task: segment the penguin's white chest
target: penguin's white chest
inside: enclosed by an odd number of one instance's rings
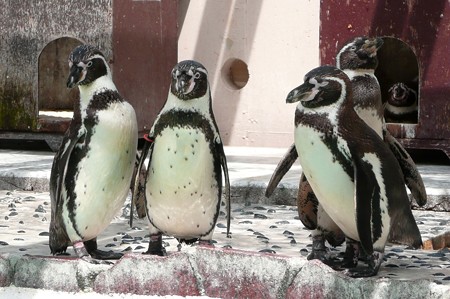
[[[137,143],[137,123],[133,108],[127,103],[114,103],[106,110],[98,111],[98,124],[94,126],[86,156],[76,165],[78,172],[75,183],[74,192],[76,196],[74,216],[75,222],[73,226],[66,222],[66,227],[71,240],[76,240],[83,236],[83,240],[93,239],[108,226],[110,222],[122,207],[128,193],[135,162]],[[63,213],[69,213],[66,205]]]
[[[160,135],[156,136],[147,178],[146,189],[148,216],[151,223],[161,231],[169,235],[182,238],[196,238],[207,235],[212,231],[218,216],[219,196],[219,189],[222,183],[217,181],[214,166],[213,156],[211,152],[210,145],[202,131],[196,128],[186,127],[165,128]]]
[[[347,236],[355,240],[359,240],[356,224],[356,220],[354,196],[355,187],[353,182],[335,158],[333,154],[320,138],[322,134],[309,127],[299,125],[295,131],[295,143],[299,158],[303,171],[312,187],[314,192],[323,208],[333,220],[343,231]],[[345,148],[347,144],[343,141],[339,146]]]

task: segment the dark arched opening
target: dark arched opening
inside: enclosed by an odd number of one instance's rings
[[[382,95],[382,99],[386,106],[385,113],[385,118],[387,122],[394,123],[409,123],[416,124],[418,120],[420,93],[419,87],[420,77],[417,57],[409,45],[399,39],[391,37],[383,37],[384,43],[378,52],[379,64],[375,72],[375,74],[379,81]]]
[[[48,43],[43,49],[39,55],[38,68],[38,102],[40,131],[64,131],[67,127],[67,120],[70,120],[73,114],[74,104],[78,98],[78,88],[69,89],[65,86],[68,74],[68,56],[74,48],[83,43],[77,39],[69,37],[62,37]]]

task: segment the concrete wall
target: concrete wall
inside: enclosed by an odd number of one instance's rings
[[[271,0],[257,1],[235,0],[231,1],[180,0],[179,22],[180,26],[178,60],[193,59],[200,61],[208,69],[212,91],[214,112],[225,144],[235,146],[260,146],[283,147],[293,143],[293,124],[295,104],[287,105],[284,100],[289,91],[301,83],[305,73],[319,64],[319,19],[320,1],[312,0]],[[234,59],[240,59],[247,65],[249,77],[246,85],[239,90],[230,83],[229,72],[230,62]]]
[[[96,0],[74,1],[69,0],[47,1],[36,1],[32,0],[16,1],[0,0],[0,68],[0,130],[36,130],[38,109],[38,63],[41,52],[47,44],[61,37],[71,37],[87,43],[91,43],[100,47],[108,57],[111,53],[112,47],[112,0]],[[63,59],[67,61],[67,56]]]

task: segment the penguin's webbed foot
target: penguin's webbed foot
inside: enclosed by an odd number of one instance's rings
[[[160,234],[155,234],[150,236],[149,245],[148,250],[142,254],[148,254],[152,255],[165,256],[167,255],[167,253],[165,249],[162,245],[162,234],[158,233]]]
[[[123,254],[121,253],[110,251],[104,251],[100,250],[96,249],[98,250],[88,252],[92,258],[100,260],[117,260],[123,257]]]
[[[62,257],[63,256],[70,256],[70,253],[69,253],[65,251],[63,252],[59,252],[54,254],[54,256]]]
[[[75,242],[73,245],[74,250],[77,256],[82,260],[92,264],[112,264],[114,263],[105,260],[101,260],[93,258],[89,253],[84,243],[80,241],[81,242]]]
[[[377,275],[378,272],[380,267],[383,260],[384,254],[383,252],[374,251],[370,257],[368,263],[367,267],[358,267],[350,269],[343,271],[344,274],[350,277],[356,278],[361,277],[371,277]]]
[[[324,263],[325,264],[331,266],[329,267],[333,267],[337,260],[335,257],[330,254],[329,250],[325,244],[325,239],[323,235],[324,234],[319,234],[312,237],[313,242],[312,247],[311,253],[307,256],[307,260],[312,260],[317,259]]]
[[[89,256],[84,256],[80,258],[80,259],[89,263],[99,265],[99,264],[110,265],[114,264],[115,263],[106,260],[96,259],[88,255]]]
[[[358,263],[358,260],[360,252],[360,246],[359,242],[349,238],[346,238],[346,249],[344,255],[344,257],[342,261],[341,268],[348,269],[357,267]]]
[[[307,256],[307,260],[315,260],[315,259],[319,260],[323,263],[333,268],[338,267],[337,265],[341,262],[333,255],[329,252],[328,248],[324,250],[313,249],[309,255]]]
[[[111,251],[107,251],[99,250],[97,244],[96,238],[83,242],[85,248],[87,252],[92,258],[100,260],[115,260],[119,259],[123,257],[123,253],[118,253]]]
[[[337,271],[341,271],[343,270],[357,267],[358,263],[358,259],[360,251],[359,246],[359,242],[348,238],[346,238],[346,250],[343,255],[343,259],[341,261],[335,257],[329,257],[325,260],[320,260],[332,268]],[[313,244],[313,251],[323,250],[322,248],[316,248]],[[322,246],[327,248],[324,245]]]

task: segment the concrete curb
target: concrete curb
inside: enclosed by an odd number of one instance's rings
[[[432,281],[422,280],[405,281],[386,278],[353,279],[335,271],[318,261],[306,261],[302,258],[284,257],[279,255],[261,254],[236,250],[196,247],[185,252],[173,253],[166,257],[160,257],[131,253],[126,255],[114,265],[93,265],[76,259],[49,258],[26,256],[19,258],[9,255],[0,255],[0,287],[7,287],[11,286],[69,292],[94,292],[102,294],[130,294],[167,296],[171,295],[184,296],[204,296],[224,298],[420,298],[438,299],[450,298],[450,285],[439,285]]]

